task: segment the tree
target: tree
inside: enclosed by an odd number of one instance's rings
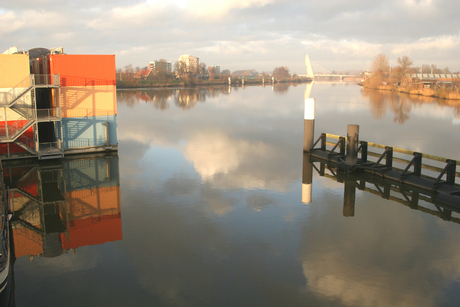
[[[198,75],[202,76],[206,76],[207,74],[207,68],[205,63],[204,62],[200,62],[202,63],[199,63],[198,70]]]
[[[378,54],[380,55],[376,55],[372,63],[371,68],[372,72],[374,75],[384,77],[385,73],[389,72],[389,61],[388,57],[384,54]]]
[[[282,67],[276,67],[273,72],[272,76],[276,79],[286,79],[290,78],[289,70],[290,69],[284,66],[280,66]]]
[[[398,58],[397,61],[397,62],[399,66],[395,69],[397,70],[397,74],[399,77],[403,77],[408,73],[409,73],[411,67],[413,63],[413,61],[408,58],[410,57],[404,56],[402,58]]]
[[[168,75],[167,61],[164,59],[160,59],[159,61],[157,60],[155,61],[155,65],[154,69],[155,77],[156,79],[163,80],[167,79]]]
[[[180,76],[181,76],[187,72],[187,66],[185,61],[177,61],[176,63],[175,61],[174,69],[177,75]]]

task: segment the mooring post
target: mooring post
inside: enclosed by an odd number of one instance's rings
[[[312,198],[312,185],[313,171],[313,167],[312,162],[309,161],[310,156],[309,154],[304,152],[303,157],[302,179],[302,201],[304,204],[308,204],[311,202]]]
[[[355,206],[355,201],[356,189],[355,182],[356,181],[347,179],[345,180],[344,189],[344,195],[343,216],[346,217],[352,217],[354,216]]]
[[[303,150],[307,152],[308,152],[313,148],[314,140],[314,121],[315,113],[314,115],[315,107],[315,99],[313,98],[306,98],[305,100],[304,113],[304,145]]]
[[[347,143],[346,164],[352,166],[357,164],[358,138],[359,140],[359,125],[353,124],[351,124],[347,126]]]

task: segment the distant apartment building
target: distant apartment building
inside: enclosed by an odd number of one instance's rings
[[[172,71],[172,65],[171,61],[151,61],[153,62],[149,62],[149,70],[155,72],[156,72],[162,68],[164,68],[167,73],[171,73]]]
[[[220,75],[220,66],[216,65],[213,65],[208,67],[208,75],[210,76],[219,77]]]
[[[178,57],[178,62],[181,63],[181,62],[185,64],[185,72],[191,72],[196,74],[198,72],[199,64],[199,58],[186,54]]]

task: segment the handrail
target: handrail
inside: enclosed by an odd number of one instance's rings
[[[33,83],[37,86],[43,85],[47,85],[60,86],[60,79],[59,75],[55,74],[34,74],[35,83]]]
[[[446,163],[448,159],[449,160],[453,160],[434,155],[422,153],[422,157],[428,159],[440,162],[442,162]],[[409,150],[393,147],[393,151],[396,152],[405,154],[413,156],[417,152]],[[389,145],[385,145],[366,141],[368,145],[372,147],[381,149],[385,149]],[[338,139],[343,136],[338,135],[327,133],[326,132],[326,136],[333,139]],[[460,161],[456,159],[456,163],[460,165]],[[358,143],[362,142],[362,140],[358,140]]]
[[[50,119],[53,117],[60,118],[58,119],[62,118],[62,109],[58,107],[54,108],[40,109],[37,109],[37,119],[41,119],[39,120],[46,119]]]
[[[58,140],[54,142],[40,142],[39,145],[39,149],[40,151],[44,150],[53,149],[57,149],[62,150],[62,141]]]
[[[4,99],[0,99],[0,104],[5,105],[5,104],[9,104],[32,88],[34,84],[34,80],[33,75],[28,75],[16,85],[9,90],[9,91],[2,95]],[[9,97],[10,99],[7,98]]]
[[[22,134],[15,140],[21,143],[31,150],[35,151],[35,144],[34,140],[28,137],[24,134]]]
[[[448,161],[455,161],[457,165],[460,165],[460,161],[441,157],[429,154],[415,152],[410,150],[403,149],[395,147],[392,147],[392,151],[408,155],[414,156],[416,155],[426,159],[438,162],[451,163]],[[382,157],[387,154],[387,151],[390,146],[380,144],[376,143],[359,140],[358,143],[364,143],[368,146],[384,150],[383,154],[372,152],[366,152],[366,156],[367,155],[379,158],[378,161],[380,162]],[[318,139],[315,143],[316,144],[321,141],[322,150],[325,150],[325,145],[333,146],[337,144],[335,143],[326,141],[326,138],[336,139],[340,140],[343,136],[327,133],[323,133]],[[437,167],[433,165],[426,164],[422,164],[421,167],[423,169],[440,173],[443,172],[444,168]],[[395,162],[409,165],[412,159],[408,160],[400,158],[392,157],[392,161]],[[460,178],[460,172],[455,171],[455,176]],[[408,168],[407,166],[403,173],[403,174],[407,172]]]

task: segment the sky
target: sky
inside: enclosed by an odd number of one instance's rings
[[[459,51],[460,47],[460,0],[385,0],[377,1],[355,0],[327,0],[321,1],[299,0],[169,0],[77,0],[24,0],[0,1],[0,53],[15,45],[21,50],[42,47],[46,48],[63,47],[67,54],[115,54],[117,68],[122,68],[129,64],[141,68],[148,65],[149,61],[164,59],[175,62],[181,54],[190,54],[197,57],[208,66],[218,65],[223,69],[235,70],[250,69],[268,72],[279,66],[287,66],[291,73],[305,74],[305,56],[307,53],[312,61],[330,71],[366,70],[376,55],[382,53],[387,55],[392,66],[396,66],[398,57],[407,56],[418,66],[425,64],[435,64],[439,68],[449,67],[452,72],[460,71]]]

